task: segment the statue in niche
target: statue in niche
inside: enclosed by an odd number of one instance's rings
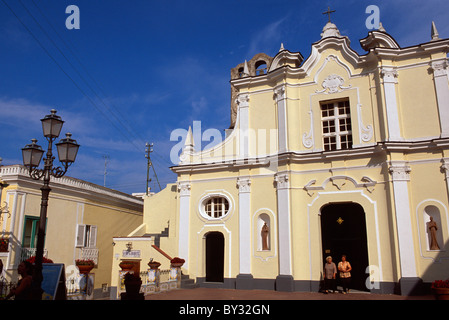
[[[266,222],[265,222],[263,226],[261,231],[262,241],[262,250],[269,250],[269,228]]]
[[[437,229],[438,231],[437,223],[434,221],[432,216],[430,216],[430,220],[428,223],[428,227],[430,234],[430,250],[440,250],[440,248],[437,241]]]

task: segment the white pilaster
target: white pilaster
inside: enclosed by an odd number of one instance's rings
[[[395,86],[397,82],[398,73],[394,68],[390,67],[382,67],[380,73],[383,80],[384,91],[386,112],[387,117],[388,139],[386,140],[393,141],[399,141],[403,140],[401,134],[399,116],[399,112],[397,104],[397,100]]]
[[[446,59],[442,60],[436,61],[431,61],[431,67],[433,71],[437,102],[438,106],[439,117],[441,130],[441,137],[444,138],[449,137],[449,88],[448,75],[447,70],[448,64]]]
[[[283,152],[287,151],[287,138],[288,140],[287,131],[287,114],[286,103],[285,86],[280,86],[282,87],[277,87],[274,91],[274,96],[277,104],[278,118],[278,138],[279,152]]]
[[[446,186],[447,184],[448,198],[449,196],[449,158],[443,158],[442,161],[441,171],[445,174]]]
[[[241,158],[247,158],[249,155],[249,94],[242,94],[237,97],[236,102],[238,107],[239,119],[239,154]]]
[[[290,209],[290,186],[288,174],[282,173],[284,174],[277,174],[275,178],[277,189],[278,224],[279,232],[278,231],[279,239],[279,275],[292,275],[291,254],[291,232]]]
[[[238,178],[237,184],[239,191],[239,237],[240,241],[239,246],[239,274],[251,274],[251,232],[250,209],[250,188],[251,182],[250,178]]]
[[[413,235],[411,219],[410,202],[408,190],[408,182],[410,179],[409,174],[411,170],[409,166],[407,166],[405,162],[395,162],[390,165],[389,170],[392,177],[394,197],[394,204],[396,215],[397,232],[398,236],[401,273],[401,278],[412,278],[417,277],[417,273],[415,257]]]
[[[178,182],[178,187],[180,200],[179,225],[179,237],[178,256],[185,260],[184,268],[188,270],[189,266],[189,231],[190,213],[190,194],[191,184],[187,180],[182,182]]]

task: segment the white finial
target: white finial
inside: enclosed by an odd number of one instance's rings
[[[379,26],[378,31],[385,32],[386,32],[385,28],[383,27],[382,22],[379,22]]]
[[[435,25],[434,21],[432,21],[431,30],[431,41],[440,40],[438,32]]]
[[[249,74],[249,69],[248,64],[246,59],[244,64],[243,75],[245,76],[249,76],[250,72]]]
[[[283,43],[281,43],[281,48],[280,46],[279,52],[283,51],[284,50],[285,50]]]
[[[187,151],[194,152],[194,148],[195,144],[194,145],[194,140],[191,127],[189,125],[189,129],[186,138],[184,146],[184,150]]]

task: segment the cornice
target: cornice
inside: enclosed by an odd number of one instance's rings
[[[134,210],[142,210],[143,206],[143,200],[119,191],[100,186],[86,181],[70,177],[65,176],[61,178],[57,178],[51,177],[50,186],[53,192],[64,194],[70,197],[77,197],[93,201],[101,202],[120,207],[134,208]],[[42,181],[36,180],[29,177],[28,171],[24,166],[18,165],[14,165],[10,166],[0,166],[0,175],[1,179],[11,184],[16,184],[20,187],[38,190],[42,187]]]
[[[369,50],[377,56],[383,58],[407,58],[410,56],[423,55],[423,54],[427,55],[434,52],[449,52],[449,39],[444,39],[440,40],[423,43],[418,45],[402,48],[373,48]]]
[[[449,148],[449,139],[434,139],[422,141],[399,141],[379,142],[373,145],[360,147],[346,150],[324,151],[305,152],[291,151],[259,158],[255,157],[244,159],[226,160],[226,161],[210,163],[195,163],[171,167],[170,169],[177,174],[181,174],[203,172],[208,172],[235,169],[245,169],[263,167],[270,167],[271,163],[283,164],[286,163],[295,163],[316,162],[333,160],[334,161],[357,157],[365,157],[369,158],[387,152],[395,152],[404,153],[428,151],[430,149],[445,149]]]

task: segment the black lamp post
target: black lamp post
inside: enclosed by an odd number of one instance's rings
[[[48,148],[43,169],[38,169],[39,164],[43,155],[45,152],[42,147],[36,144],[37,140],[33,139],[31,144],[26,145],[22,150],[23,162],[28,169],[31,177],[36,180],[43,178],[44,184],[41,190],[42,194],[39,225],[36,250],[35,267],[33,274],[33,287],[36,299],[40,300],[42,296],[41,284],[43,279],[42,272],[42,263],[44,250],[45,232],[48,202],[49,194],[51,190],[49,186],[50,176],[58,178],[62,177],[66,173],[69,166],[75,161],[79,146],[75,140],[71,139],[71,134],[67,133],[65,138],[56,143],[59,159],[64,168],[58,167],[53,167],[53,161],[55,158],[52,152],[52,147],[53,143],[60,133],[64,121],[56,114],[56,110],[52,109],[50,114],[41,119],[43,132],[48,142]]]

